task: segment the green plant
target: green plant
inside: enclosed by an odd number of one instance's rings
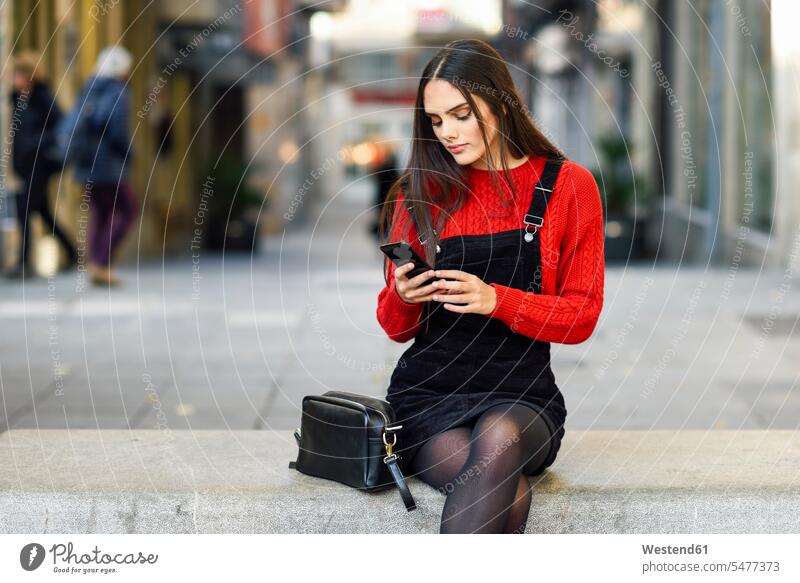
[[[592,170],[604,200],[604,205],[606,212],[621,213],[628,211],[633,207],[634,197],[642,197],[644,193],[644,183],[634,172],[630,158],[630,143],[621,136],[615,134],[602,137],[597,141],[597,148],[600,159],[601,168]]]
[[[260,192],[248,185],[246,164],[237,156],[225,154],[211,170],[209,174],[213,179],[215,195],[214,214],[225,220],[229,212],[231,220],[239,219],[250,209],[260,209],[264,198]]]
[[[267,204],[261,192],[248,185],[246,164],[235,154],[224,154],[217,164],[209,169],[206,182],[212,195],[208,198],[209,218],[205,228],[205,242],[206,248],[218,250],[224,248],[230,251],[256,249],[258,242],[258,215]]]

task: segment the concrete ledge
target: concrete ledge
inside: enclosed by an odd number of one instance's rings
[[[445,496],[416,478],[408,480],[419,509],[406,513],[395,489],[379,493],[364,493],[333,482],[310,477],[286,467],[297,451],[290,431],[225,431],[13,430],[0,435],[0,533],[437,533]],[[640,432],[568,431],[555,464],[532,481],[534,492],[527,533],[800,533],[800,439],[795,431],[658,431]]]

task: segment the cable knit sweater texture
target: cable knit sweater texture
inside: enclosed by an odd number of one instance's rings
[[[542,226],[539,230],[542,265],[542,294],[491,283],[497,294],[496,308],[485,316],[499,319],[515,332],[540,341],[573,344],[585,341],[592,334],[602,309],[604,290],[604,227],[601,201],[597,184],[591,173],[580,164],[567,160],[563,164],[550,197]],[[510,170],[519,198],[512,207],[504,212],[499,195],[492,187],[488,171],[469,168],[469,197],[466,203],[452,215],[439,235],[440,239],[451,236],[493,233],[525,227],[522,219],[530,205],[533,189],[544,167],[544,157],[531,157],[523,164]],[[415,337],[421,326],[420,317],[423,305],[405,303],[395,290],[394,265],[390,263],[388,285],[381,290],[378,297],[377,316],[379,323],[391,339],[398,342],[405,342]],[[395,220],[390,241],[405,239],[424,257],[408,212],[403,204],[401,192],[395,211]]]

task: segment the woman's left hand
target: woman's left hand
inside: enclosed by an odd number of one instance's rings
[[[457,281],[438,280],[432,284],[443,292],[433,296],[432,301],[444,302],[444,308],[450,311],[462,313],[476,313],[486,315],[492,312],[496,306],[496,291],[493,287],[485,283],[477,276],[460,270],[436,270],[435,277],[450,278]]]

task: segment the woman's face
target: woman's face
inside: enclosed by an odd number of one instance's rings
[[[429,82],[424,89],[423,96],[425,114],[436,136],[459,165],[472,165],[476,168],[486,169],[486,154],[483,140],[477,118],[459,90],[445,80],[437,79]],[[493,154],[493,160],[497,161],[497,119],[491,111],[487,103],[478,95],[472,94],[474,100],[480,109],[480,113],[486,124],[487,139]]]

